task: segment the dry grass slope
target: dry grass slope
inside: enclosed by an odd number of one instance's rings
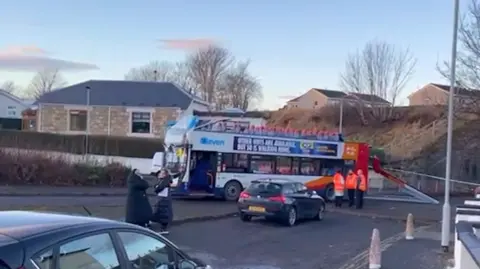
[[[382,147],[387,145],[392,142],[417,133],[424,127],[441,118],[445,117],[445,108],[441,106],[410,106],[406,107],[398,107],[394,108],[391,119],[383,121],[378,120],[367,110],[364,113],[368,123],[362,123],[356,108],[350,107],[344,109],[344,134],[348,140],[367,142],[376,147]],[[268,123],[271,126],[289,127],[296,128],[315,128],[321,130],[337,130],[339,122],[339,107],[326,107],[314,110],[296,109],[285,109],[267,113]]]

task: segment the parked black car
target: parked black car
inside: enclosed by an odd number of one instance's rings
[[[250,221],[252,217],[259,216],[265,217],[268,219],[279,221],[289,226],[294,226],[299,219],[310,219],[323,220],[325,212],[325,200],[315,192],[308,190],[306,186],[301,183],[283,179],[268,179],[254,180],[247,189],[241,193],[238,203],[238,208],[240,212],[240,217],[242,221]]]
[[[128,269],[143,268],[188,269],[207,269],[211,267],[197,259],[192,258],[182,251],[167,239],[148,229],[126,223],[103,219],[77,216],[19,211],[2,211],[0,215],[0,269],[48,269],[52,268],[65,269],[89,268],[102,269]]]

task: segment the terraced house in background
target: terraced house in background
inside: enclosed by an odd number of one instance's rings
[[[36,131],[43,132],[66,134],[79,134],[88,133],[92,135],[104,135],[142,137],[162,137],[166,126],[169,121],[176,120],[181,113],[193,113],[193,111],[208,111],[208,104],[195,96],[171,83],[159,82],[118,81],[104,80],[90,80],[81,83],[65,87],[43,95],[35,104],[34,113],[36,123],[32,129]]]
[[[408,96],[410,106],[442,105],[448,105],[448,98],[450,90],[450,86],[434,83],[430,83],[416,90]],[[467,107],[473,105],[477,107],[479,103],[480,97],[480,91],[476,89],[468,89],[460,87],[456,87],[455,92],[455,106]]]
[[[346,93],[341,91],[337,91],[324,89],[312,88],[304,94],[292,99],[287,102],[286,108],[318,109],[328,105],[338,105],[342,101],[348,104],[352,104],[353,105],[359,103],[366,106],[391,106],[390,102],[376,95],[371,94],[353,93]]]

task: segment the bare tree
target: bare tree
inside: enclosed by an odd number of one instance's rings
[[[192,78],[191,71],[189,68],[188,64],[185,62],[176,62],[174,70],[172,74],[171,82],[173,82],[179,86],[193,94],[197,95],[197,91],[198,85],[197,86]]]
[[[352,92],[370,95],[375,95],[387,100],[391,103],[390,107],[383,106],[379,107],[371,105],[368,109],[377,120],[385,120],[392,116],[392,109],[402,91],[414,72],[416,60],[408,49],[397,49],[394,45],[381,41],[374,40],[367,43],[361,51],[349,55],[345,64],[345,69],[341,76],[341,85],[342,89],[348,92]],[[359,102],[359,112],[364,122],[365,120],[364,114],[367,109],[364,102]]]
[[[66,85],[66,82],[63,77],[59,70],[52,70],[44,69],[46,70],[39,71],[33,78],[28,88],[28,90],[31,96],[36,99],[40,98],[44,94],[52,91],[58,88],[60,88]]]
[[[165,61],[153,61],[141,67],[130,69],[125,76],[125,80],[142,81],[170,81],[174,73],[175,65],[169,62]]]
[[[162,62],[154,61],[144,66],[137,68],[133,68],[125,75],[125,79],[141,81],[161,81],[172,82],[194,95],[199,97],[211,104],[220,109],[230,106],[245,109],[252,107],[253,105],[262,100],[262,88],[258,80],[248,70],[251,61],[237,62],[228,50],[224,48],[215,46],[210,46],[201,49],[187,56],[185,61],[174,63],[163,61]]]
[[[457,54],[456,79],[456,96],[458,101],[455,106],[455,112],[480,112],[480,84],[480,2],[477,0],[472,0],[468,8],[468,11],[462,19],[459,28],[459,50]],[[437,70],[446,80],[450,80],[450,62],[445,61],[437,65]],[[460,114],[455,113],[456,117]]]
[[[174,63],[166,61],[153,61],[141,67],[130,69],[125,76],[125,80],[142,81],[146,81],[169,82],[174,83],[180,87],[192,93],[194,93],[195,86],[193,82],[191,77],[189,68],[185,62],[180,62]]]
[[[197,87],[204,100],[211,104],[215,103],[216,92],[222,76],[226,72],[233,62],[234,59],[228,50],[224,48],[215,46],[210,46],[204,49],[201,49],[189,56],[186,61],[192,81]]]
[[[220,79],[219,86],[216,93],[217,104],[217,109],[222,109],[229,106],[246,110],[252,107],[253,103],[262,101],[262,89],[258,80],[249,73],[248,68],[251,61],[245,61],[243,62],[238,62],[226,71]]]
[[[17,91],[18,89],[17,85],[12,81],[8,80],[10,81],[6,81],[0,85],[0,89],[1,89],[8,92],[8,93],[12,93],[11,94]]]

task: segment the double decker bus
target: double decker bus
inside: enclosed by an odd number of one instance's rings
[[[334,198],[333,177],[336,170],[342,170],[344,174],[350,169],[356,170],[362,169],[368,177],[369,147],[367,143],[362,143],[325,140],[314,138],[307,138],[289,137],[276,134],[257,134],[249,132],[244,128],[219,129],[214,126],[219,122],[202,123],[196,116],[186,116],[166,131],[165,142],[166,146],[164,166],[171,171],[174,176],[172,187],[172,195],[179,196],[212,196],[229,200],[237,200],[241,192],[254,180],[267,177],[274,178],[285,178],[303,183],[310,189],[330,200]]]

